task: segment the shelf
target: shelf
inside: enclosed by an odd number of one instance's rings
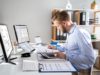
[[[95,39],[93,40],[92,38],[92,42],[100,42],[100,39]]]
[[[55,41],[62,43],[65,43],[67,41],[65,40],[52,40]]]
[[[93,71],[100,71],[100,69],[98,69],[94,67],[93,66]]]
[[[72,11],[85,11],[92,12],[96,12],[100,11],[98,8],[98,10],[88,9],[71,9],[69,10],[65,9],[63,10]]]

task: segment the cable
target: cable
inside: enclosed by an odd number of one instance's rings
[[[4,60],[0,61],[0,64],[4,62],[2,61]]]
[[[4,55],[0,56],[0,64],[3,63],[4,59],[3,61],[3,56]]]
[[[3,55],[0,56],[1,58]]]

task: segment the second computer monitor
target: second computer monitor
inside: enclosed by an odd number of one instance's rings
[[[0,58],[3,54],[1,44],[0,42]]]
[[[17,41],[20,45],[20,43],[29,42],[30,40],[29,39],[29,35],[27,25],[14,25],[14,29]]]
[[[9,35],[8,29],[6,25],[0,25],[0,47],[2,48],[0,49],[0,53],[2,55],[2,53],[4,54],[5,61],[8,62],[8,59],[10,56],[13,49],[12,44],[11,44],[10,36]],[[3,50],[1,51],[1,50]],[[1,52],[3,52],[1,53]]]

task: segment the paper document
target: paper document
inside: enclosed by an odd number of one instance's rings
[[[39,64],[39,72],[73,72],[77,70],[72,66],[70,62],[58,62],[54,63],[48,62],[42,62],[40,63]]]

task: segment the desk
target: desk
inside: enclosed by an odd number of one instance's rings
[[[16,63],[17,63],[17,65],[7,64],[9,63],[4,63],[0,64],[0,75],[56,75],[54,74],[61,75],[73,75],[71,74],[73,73],[69,72],[64,73],[66,72],[62,73],[39,73],[38,71],[34,71],[24,72],[22,70],[22,58],[21,60],[20,55],[12,55],[12,57],[15,56],[13,57],[17,56],[19,58],[13,61]],[[38,62],[37,57],[37,52],[34,52],[30,58],[24,58],[30,60],[34,60]]]

